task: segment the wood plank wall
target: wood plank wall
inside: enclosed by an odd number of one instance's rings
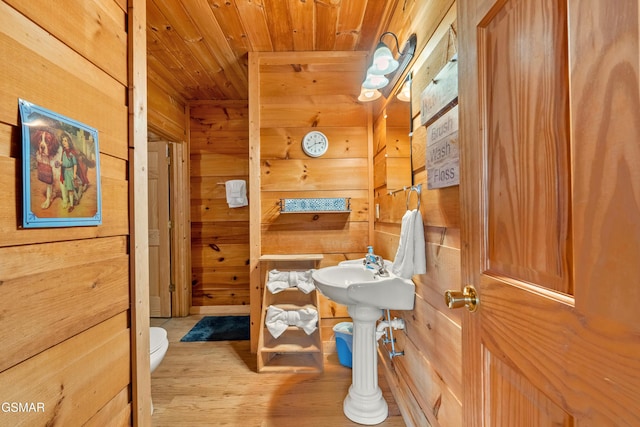
[[[253,181],[260,187],[252,192],[254,199],[249,203],[258,203],[251,218],[251,232],[259,234],[255,240],[257,244],[251,260],[252,269],[259,269],[258,257],[268,254],[324,254],[324,259],[320,266],[333,265],[344,259],[363,257],[370,238],[369,185],[372,175],[372,161],[370,135],[371,118],[369,107],[357,101],[366,59],[365,52],[283,52],[258,54],[251,57],[250,76],[255,76],[255,98],[255,117],[250,119],[258,125],[251,136],[251,145],[257,150],[256,159],[252,164]],[[351,213],[312,213],[280,214],[278,204],[280,198],[322,198],[351,197]],[[317,158],[306,157],[301,148],[301,140],[306,133],[313,130],[322,131],[330,139],[327,154]],[[251,275],[252,325],[259,324],[261,293],[260,289],[261,273]],[[324,319],[347,316],[345,309],[322,298],[321,314]]]
[[[190,151],[191,171],[192,303],[194,307],[245,305],[249,307],[249,207],[230,208],[226,201],[225,181],[239,179],[248,181],[249,173],[248,144],[249,138],[248,101],[199,101],[190,104]]]
[[[3,402],[43,402],[44,411],[24,413],[0,411],[0,425],[126,425],[132,423],[131,386],[131,358],[129,261],[128,116],[127,95],[128,81],[127,58],[127,5],[125,1],[103,0],[63,0],[56,2],[26,2],[19,0],[0,0],[0,111],[0,180],[3,190],[3,201],[0,205],[0,310],[2,321],[0,332],[0,394]],[[99,133],[103,221],[102,226],[47,229],[21,229],[22,179],[21,131],[18,110],[19,97],[96,128]],[[59,197],[49,209],[60,206]]]
[[[406,331],[395,331],[396,349],[406,353],[390,360],[388,354],[390,348],[381,346],[381,361],[383,368],[388,375],[407,425],[462,426],[461,330],[460,313],[448,309],[444,303],[443,294],[446,289],[460,289],[460,246],[459,195],[458,186],[435,190],[427,190],[426,159],[426,128],[421,125],[419,96],[456,50],[455,26],[456,16],[456,2],[451,0],[439,0],[426,3],[410,1],[404,11],[396,10],[389,30],[398,34],[400,40],[405,40],[414,31],[418,37],[416,59],[412,66],[412,106],[414,129],[412,137],[412,172],[414,185],[422,184],[420,209],[425,227],[427,273],[413,278],[416,285],[416,301],[414,311],[392,312],[392,317],[402,317],[407,324]],[[380,204],[380,218],[375,222],[374,245],[377,253],[388,259],[393,259],[399,242],[401,218],[406,210],[406,191],[389,195],[385,185],[375,188],[375,203]],[[410,208],[416,208],[416,195],[411,195]]]
[[[165,140],[179,143],[188,141],[188,120],[187,103],[177,91],[161,76],[153,72],[151,68],[148,68],[147,82],[148,102],[148,125],[150,130],[156,135]]]

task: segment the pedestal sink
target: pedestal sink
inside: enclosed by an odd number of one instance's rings
[[[328,298],[336,302],[347,306],[349,314],[353,320],[352,371],[352,384],[344,401],[343,408],[345,415],[354,422],[367,425],[379,424],[388,417],[388,406],[378,385],[376,332],[376,321],[382,316],[385,309],[406,310],[414,309],[415,285],[411,280],[402,278],[390,272],[385,276],[378,275],[376,271],[357,264],[346,264],[319,269],[313,272],[312,277],[319,291]]]

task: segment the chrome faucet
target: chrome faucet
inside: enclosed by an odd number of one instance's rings
[[[388,277],[389,273],[386,268],[385,263],[382,257],[378,255],[372,254],[367,254],[364,260],[364,264],[366,268],[368,268],[376,270],[376,274],[382,277]]]

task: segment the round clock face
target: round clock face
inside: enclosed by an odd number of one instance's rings
[[[305,154],[312,157],[317,157],[321,156],[327,152],[328,148],[328,139],[322,132],[316,131],[311,131],[305,135],[302,141],[302,148]]]

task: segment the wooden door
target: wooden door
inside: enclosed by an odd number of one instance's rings
[[[478,310],[463,315],[464,426],[640,426],[640,160],[640,125],[638,7],[636,0],[458,0],[460,86],[459,90],[461,159],[462,251],[463,282],[476,288],[479,298]]]
[[[151,317],[171,317],[171,295],[170,291],[171,275],[169,208],[169,162],[167,142],[162,141],[148,141],[148,181],[149,207],[148,211],[149,221],[149,277],[150,313]]]

